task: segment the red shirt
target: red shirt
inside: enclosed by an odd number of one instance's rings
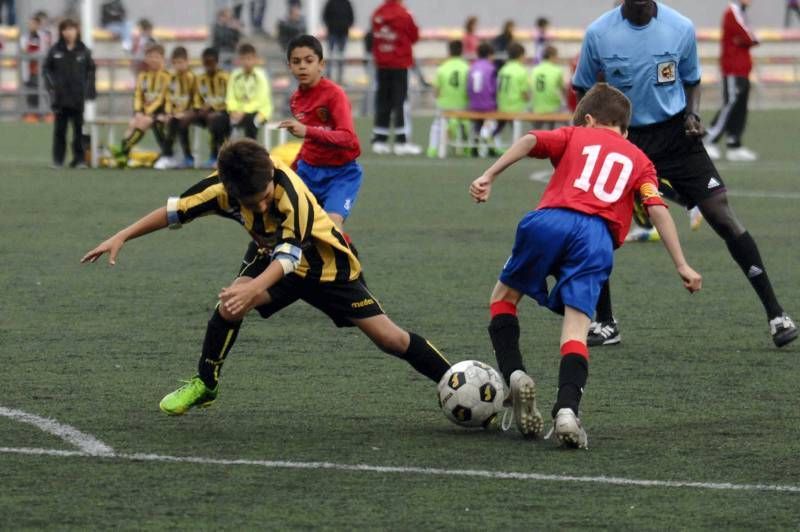
[[[290,108],[293,115],[298,121],[307,126],[306,135],[298,158],[313,166],[340,166],[355,160],[360,154],[359,141],[354,129],[350,103],[343,89],[329,79],[323,78],[316,85],[307,89],[299,88],[291,95]]]
[[[635,192],[639,193],[645,205],[665,205],[658,192],[658,182],[654,166],[644,153],[616,132],[603,128],[563,127],[552,131],[530,131],[537,139],[536,145],[529,154],[532,158],[550,158],[555,170],[537,208],[564,208],[603,218],[607,223],[617,248],[622,245],[631,223]]]
[[[412,46],[419,38],[419,30],[410,12],[397,0],[387,0],[372,15],[373,46],[372,48],[376,66],[383,69],[406,69],[411,67],[413,63]]]
[[[720,62],[723,76],[748,77],[752,68],[752,60],[750,52],[750,48],[758,44],[756,37],[748,26],[743,12],[738,4],[732,2],[725,11],[722,20],[721,53]]]

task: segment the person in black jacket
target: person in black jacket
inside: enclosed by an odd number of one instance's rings
[[[349,31],[354,23],[354,13],[350,0],[328,0],[323,11],[323,20],[327,28],[330,58],[333,63],[331,66],[336,68],[336,75],[334,79],[338,84],[342,84],[345,50],[349,36]]]
[[[55,124],[52,149],[53,165],[57,167],[63,167],[66,148],[67,125],[71,122],[73,127],[73,139],[72,143],[73,159],[69,166],[74,167],[85,166],[82,133],[84,104],[87,99],[93,100],[96,96],[95,87],[95,64],[91,56],[91,52],[80,39],[78,24],[74,20],[66,19],[59,24],[59,40],[50,50],[45,61],[44,70],[45,82],[51,98],[51,106],[55,114]]]

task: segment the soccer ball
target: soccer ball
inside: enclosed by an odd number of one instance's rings
[[[500,374],[491,366],[475,360],[468,360],[457,363],[451,367],[438,383],[438,391],[439,403],[446,417],[456,424],[467,427],[486,427],[502,408],[504,399],[506,394],[504,382]]]

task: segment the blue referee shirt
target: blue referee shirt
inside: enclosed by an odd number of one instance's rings
[[[590,25],[585,34],[578,66],[573,79],[573,86],[585,91],[592,87],[602,72],[605,81],[624,92],[633,103],[631,126],[642,126],[662,122],[683,111],[686,106],[683,84],[699,84],[701,73],[699,65],[695,32],[691,21],[673,9],[661,3],[657,3],[657,15],[645,26],[635,26],[622,16],[622,7],[617,8],[604,14]]]

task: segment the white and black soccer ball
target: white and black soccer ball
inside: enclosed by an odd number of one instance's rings
[[[505,395],[505,385],[501,375],[492,367],[479,361],[468,360],[454,364],[442,378],[438,385],[438,391],[439,403],[446,417],[458,425],[468,427],[486,427],[502,408]]]

